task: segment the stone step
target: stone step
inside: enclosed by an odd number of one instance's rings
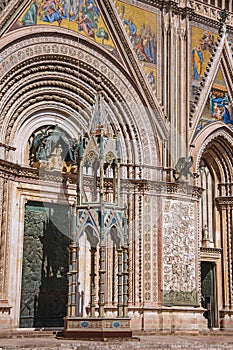
[[[140,349],[151,350],[188,350],[197,349],[202,350],[207,349],[212,350],[229,349],[233,350],[233,332],[214,330],[214,331],[197,335],[177,334],[168,334],[150,335],[143,332],[143,334],[132,339],[108,339],[89,341],[91,340],[70,340],[55,336],[59,335],[59,330],[40,330],[36,331],[28,330],[0,333],[0,350],[85,350],[136,350]]]
[[[233,349],[233,338],[232,341],[227,340],[223,337],[217,340],[217,338],[212,339],[203,337],[202,339],[194,337],[189,337],[189,339],[174,336],[158,337],[146,337],[138,341],[113,340],[101,341],[70,341],[58,340],[49,338],[45,339],[40,338],[8,339],[4,342],[2,338],[0,341],[0,350],[11,350],[15,349],[26,350],[119,350],[143,349],[148,350],[186,350],[197,349],[202,350],[207,349],[211,350],[228,349]]]
[[[60,331],[38,330],[30,330],[26,331],[22,330],[18,330],[16,331],[1,331],[0,334],[0,339],[4,339],[5,338],[9,339],[24,338],[55,338],[59,332]]]

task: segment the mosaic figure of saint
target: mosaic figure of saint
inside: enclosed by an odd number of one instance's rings
[[[192,51],[193,59],[193,73],[194,79],[199,79],[201,75],[202,71],[202,66],[204,62],[204,60],[200,46],[196,46]]]
[[[223,119],[224,123],[229,124],[233,124],[233,116],[232,103],[229,95],[226,93],[224,97],[220,97],[216,98],[211,92],[210,97],[210,111],[211,115],[217,119]]]
[[[38,4],[37,6],[38,0],[34,0],[32,4],[31,4],[29,8],[24,15],[22,19],[22,23],[26,26],[29,26],[37,24],[37,18]]]

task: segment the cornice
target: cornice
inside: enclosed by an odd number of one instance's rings
[[[65,185],[75,185],[77,180],[77,174],[69,173],[58,171],[54,171],[42,169],[39,169],[23,166],[0,159],[0,177],[10,181],[36,184],[49,183],[62,183]],[[134,191],[134,193],[143,194],[147,194],[149,193],[155,195],[173,196],[186,197],[194,199],[199,199],[202,191],[200,188],[183,183],[170,183],[148,180],[126,179],[122,179],[122,191]],[[92,180],[85,176],[84,181],[84,185],[91,188],[93,184]],[[106,185],[110,188],[113,186],[111,179],[107,179]]]
[[[201,247],[200,249],[201,253],[206,254],[213,255],[211,254],[221,255],[223,251],[223,249],[222,248],[206,247]]]
[[[196,22],[208,26],[210,26],[218,30],[220,26],[219,10],[220,12],[221,8],[217,8],[207,3],[203,3],[203,1],[199,1],[193,0],[187,1],[188,6],[180,6],[178,1],[152,0],[140,0],[139,3],[150,5],[167,12],[171,11],[175,14],[179,14],[183,18],[187,17],[191,21],[194,23]],[[228,17],[226,23],[228,33],[233,33],[233,14],[228,12]]]
[[[17,164],[2,160],[0,160],[0,177],[1,177],[7,180],[13,181],[30,182],[28,183],[40,181],[58,183],[65,180],[69,180],[69,184],[70,183],[76,184],[76,175],[68,173],[62,173],[58,171],[46,171],[28,167],[22,166]]]
[[[189,18],[194,22],[202,23],[202,24],[213,27],[218,28],[220,27],[220,20],[219,13],[221,9],[220,7],[218,8],[202,1],[190,0],[189,1],[190,7],[192,10],[192,17]],[[232,24],[233,22],[233,14],[228,12],[228,17],[226,21],[227,31],[232,32],[233,30]]]

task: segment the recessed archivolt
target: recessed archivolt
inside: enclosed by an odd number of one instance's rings
[[[67,30],[52,27],[40,28],[32,27],[34,28],[26,28],[14,32],[7,36],[7,41],[2,41],[6,46],[2,55],[1,71],[4,76],[16,66],[33,57],[40,62],[44,55],[50,55],[54,58],[56,55],[60,55],[65,66],[68,61],[75,64],[79,63],[88,66],[89,72],[97,70],[103,77],[103,79],[109,80],[112,84],[111,89],[115,88],[115,94],[120,91],[125,98],[127,102],[136,99],[138,104],[146,104],[139,95],[139,89],[141,92],[141,83],[137,82],[130,77],[121,62],[116,59],[107,51],[100,47],[93,41],[90,42],[85,38]],[[165,125],[162,126],[161,116],[155,106],[153,105],[153,119],[157,119],[157,127],[153,126],[154,131],[158,128],[165,133],[162,137],[168,137],[168,131],[164,129]]]
[[[83,72],[79,76],[80,79],[75,79],[73,75],[62,75],[59,71],[59,67],[57,67],[57,72],[53,73],[49,72],[44,72],[43,75],[39,72],[29,76],[25,76],[16,84],[9,89],[6,96],[2,99],[3,110],[1,114],[5,124],[5,128],[6,132],[5,137],[5,142],[9,142],[11,131],[11,126],[15,124],[15,119],[28,105],[32,105],[41,100],[47,101],[48,104],[54,100],[70,107],[81,115],[88,121],[98,86],[97,82],[88,85],[87,79],[81,80],[82,75],[85,76]],[[123,126],[125,126],[127,114],[126,104],[117,104],[111,100],[115,97],[107,94],[105,88],[106,101],[110,100],[111,105],[112,115],[116,119],[114,125],[116,125],[116,121]],[[126,128],[123,129],[123,135],[126,135]],[[136,132],[129,128],[131,133]],[[123,127],[117,126],[119,130]],[[128,136],[130,140],[133,136]],[[124,112],[122,107],[122,106],[124,106]]]
[[[146,163],[156,165],[159,158],[159,153],[156,135],[154,133],[154,127],[148,127],[152,124],[147,112],[139,98],[136,89],[121,72],[116,77],[116,68],[112,64],[110,70],[108,66],[103,66],[103,62],[98,61],[97,57],[91,57],[95,67],[89,65],[85,62],[78,60],[73,57],[66,57],[55,55],[43,55],[38,62],[38,57],[28,58],[24,61],[16,62],[8,56],[8,60],[12,63],[12,68],[3,76],[2,92],[3,92],[1,104],[2,107],[0,124],[2,125],[1,140],[6,143],[13,142],[15,130],[12,129],[18,119],[20,120],[22,111],[29,106],[33,107],[40,101],[51,103],[56,102],[68,107],[80,115],[86,120],[93,105],[95,96],[99,87],[98,76],[103,80],[101,84],[106,101],[109,106],[111,122],[114,128],[120,131],[122,140],[125,145],[125,161],[142,164],[144,159],[143,150],[147,155]],[[43,108],[42,103],[40,105],[40,112]],[[139,135],[144,129],[144,135]],[[149,131],[145,137],[145,130]]]
[[[217,146],[215,140],[213,145],[212,142],[207,148],[203,154],[202,158],[208,166],[212,174],[215,178],[216,182],[221,182],[223,181],[228,182],[229,176],[229,168],[226,159],[220,157],[216,157],[216,153],[217,154],[222,151],[221,150],[218,144]]]
[[[198,153],[196,164],[196,171],[198,171],[200,165],[201,159],[205,159],[209,167],[213,169],[213,171],[217,176],[219,182],[225,183],[229,182],[233,182],[233,164],[232,155],[233,143],[232,138],[229,134],[228,130],[217,130],[213,133],[208,137],[207,137]]]
[[[29,165],[29,156],[28,141],[33,132],[35,132],[39,128],[43,126],[53,125],[66,132],[69,138],[77,138],[85,127],[85,121],[80,119],[77,114],[75,115],[70,107],[66,105],[51,103],[46,110],[40,108],[41,101],[38,104],[26,109],[20,114],[20,118],[18,118],[12,128],[11,136],[13,139],[14,144],[16,148],[16,152],[9,152],[8,160],[24,165]],[[10,140],[9,144],[12,144],[11,139]]]
[[[37,120],[36,129],[40,126],[48,124],[48,120],[52,124],[56,124],[65,130],[69,127],[71,120],[73,125],[76,125],[76,130],[78,130],[75,137],[77,137],[82,131],[87,132],[89,127],[90,119],[90,114],[77,108],[74,109],[75,105],[68,102],[70,102],[68,98],[58,96],[55,90],[54,95],[50,89],[50,94],[48,94],[42,89],[44,91],[39,91],[37,96],[35,96],[24,103],[24,95],[21,101],[15,101],[20,104],[12,107],[18,111],[14,113],[14,119],[10,118],[7,124],[6,122],[4,129],[5,131],[5,142],[9,144],[14,144],[16,147],[20,145],[20,153],[24,153],[22,149],[21,150],[22,143],[16,141],[16,135],[23,135],[22,129],[30,126],[29,131],[30,129],[29,135],[27,131],[27,140],[34,130],[30,128],[35,118]],[[125,161],[132,157],[132,151],[126,141],[127,141],[124,137],[118,119],[114,117],[113,121],[121,132],[122,140],[122,156]],[[9,111],[9,116],[12,116],[11,111]],[[21,140],[26,140],[23,136]]]

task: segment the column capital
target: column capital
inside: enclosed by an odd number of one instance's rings
[[[233,207],[233,197],[218,197],[214,200],[216,200],[216,202],[218,210],[223,210],[232,209]]]

